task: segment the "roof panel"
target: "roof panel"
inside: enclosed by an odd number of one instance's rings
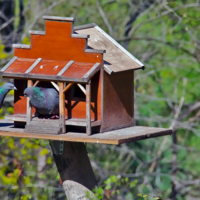
[[[88,63],[74,62],[62,75],[62,77],[75,78],[83,78],[84,75],[93,67],[95,63]]]
[[[49,75],[54,75],[56,76],[59,72],[69,61],[64,61],[48,60],[42,60],[41,62],[37,64],[37,66],[29,73],[32,74]]]
[[[6,73],[21,73],[21,74],[25,73],[28,68],[30,68],[30,66],[37,60],[35,59],[30,59],[22,58],[18,58],[3,72]]]
[[[3,77],[8,78],[21,78],[39,80],[65,81],[70,82],[77,82],[84,83],[88,82],[93,75],[98,71],[100,67],[100,63],[88,63],[69,61],[44,60],[40,59],[42,58],[35,59],[16,58],[12,63],[2,74]]]
[[[139,69],[144,67],[144,65],[131,54],[118,43],[106,33],[99,27],[97,25],[93,25],[93,27],[89,26],[86,29],[85,26],[82,30],[81,26],[79,30],[75,28],[76,32],[80,34],[88,34],[91,36],[88,40],[88,45],[93,48],[96,49],[104,49],[107,51],[104,55],[104,64],[108,66],[113,72],[118,72],[132,69]]]

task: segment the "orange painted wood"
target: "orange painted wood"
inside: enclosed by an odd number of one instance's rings
[[[15,48],[14,54],[18,57],[23,58],[30,58],[34,59],[41,58],[45,60],[53,60],[66,61],[73,60],[77,62],[83,62],[92,63],[101,62],[101,57],[103,56],[99,53],[85,53],[86,41],[86,39],[74,38],[71,37],[72,29],[72,23],[68,22],[48,21],[46,21],[46,35],[31,35],[31,49],[25,49]]]
[[[57,75],[58,73],[69,61],[65,61],[49,60],[42,60],[30,73],[30,74],[34,74],[49,75]]]
[[[18,58],[18,59],[13,62],[15,63],[12,63],[10,67],[6,70],[5,69],[5,73],[25,73],[28,68],[30,68],[30,66],[37,60],[35,59],[30,59],[22,58]]]
[[[37,76],[37,74],[46,75],[57,75],[60,70],[71,60],[74,60],[74,63],[63,73],[63,77],[77,78],[81,78],[92,68],[95,63],[101,63],[102,59],[102,54],[98,53],[86,53],[85,51],[87,39],[73,38],[71,37],[72,29],[72,23],[68,22],[46,21],[46,35],[31,35],[31,49],[25,49],[15,48],[15,54],[18,58],[14,67],[8,68],[9,72],[20,73],[24,73],[34,62],[37,58],[42,58],[42,61],[29,73]],[[73,118],[86,119],[86,99],[78,99],[73,97],[73,92],[71,87],[66,93],[65,114],[65,118]],[[91,81],[91,120],[101,120],[101,87],[100,74],[98,71],[94,76]],[[22,80],[14,80],[22,89],[15,94],[14,114],[26,114],[26,101],[23,97],[23,91],[26,87],[26,81]],[[38,85],[43,88],[44,82],[41,81]],[[35,109],[32,109],[32,113],[35,114]],[[24,60],[27,62],[20,63]]]
[[[82,78],[93,66],[96,63],[87,63],[75,62],[68,68],[70,69],[68,69],[63,73],[62,77],[78,78]]]
[[[84,94],[84,98],[78,100],[77,98],[73,97],[73,88],[70,87],[69,90],[67,90],[65,94],[66,94],[66,103],[65,116],[68,118],[75,118],[86,119],[86,99]],[[91,80],[91,120],[101,120],[101,83],[100,72],[97,72]]]

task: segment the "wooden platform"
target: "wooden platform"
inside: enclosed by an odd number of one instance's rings
[[[86,127],[86,119],[79,119],[75,118],[69,119],[66,118],[65,123],[65,125],[70,125],[81,126]],[[27,118],[25,114],[17,114],[13,115],[5,116],[5,120],[11,121],[26,122],[27,120]],[[59,119],[45,119],[45,123],[54,124],[59,124]],[[36,123],[44,123],[42,119],[37,117],[32,117],[32,121]],[[92,119],[91,123],[91,127],[97,126],[101,125],[101,121],[93,121]]]
[[[88,136],[85,134],[81,133],[69,132],[65,134],[55,135],[51,135],[36,133],[26,133],[23,128],[15,128],[13,124],[13,121],[4,120],[0,120],[0,135],[3,136],[21,137],[26,138],[35,138],[40,139],[57,140],[64,141],[81,142],[94,143],[113,144],[117,145],[118,144],[126,143],[144,139],[162,136],[166,135],[170,135],[173,131],[170,129],[159,128],[147,127],[137,126],[133,127],[120,129],[118,130],[95,134],[90,136]]]

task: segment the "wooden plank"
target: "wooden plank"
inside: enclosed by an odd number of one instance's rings
[[[90,49],[85,49],[85,52],[88,53],[97,53],[101,54],[106,53],[106,50]]]
[[[32,106],[30,104],[30,100],[28,96],[27,98],[27,123],[25,124],[29,125],[31,123],[32,119]],[[27,85],[27,87],[32,87],[33,85],[33,81],[32,80],[28,80]]]
[[[64,88],[63,93],[64,93],[75,83],[68,83],[68,85]]]
[[[91,36],[90,35],[82,34],[72,34],[71,37],[74,38],[87,39]]]
[[[95,26],[95,29],[101,33],[111,42],[118,48],[128,56],[141,66],[141,67],[145,65],[136,58],[122,46],[115,40],[103,30],[98,26]]]
[[[46,34],[45,31],[41,31],[33,30],[29,30],[29,34],[36,35],[45,35]]]
[[[101,122],[101,127],[103,127],[104,117],[104,92],[105,94],[104,89],[104,69],[102,68],[100,69],[101,77],[101,120],[102,124]],[[103,132],[101,130],[100,128],[100,132]]]
[[[94,143],[113,144],[117,145],[120,144],[132,142],[140,140],[152,138],[172,134],[172,129],[157,128],[140,126],[136,126],[107,132],[103,133],[99,133],[92,135],[89,136],[85,134],[76,132],[68,132],[67,134],[51,135],[36,133],[32,134],[25,131],[24,128],[14,128],[13,123],[12,121],[0,120],[0,135],[3,136],[21,137],[26,138],[35,138],[40,139],[55,140],[64,141],[83,142]]]
[[[133,125],[135,125],[134,114],[134,96],[135,92],[134,81],[134,70],[133,73],[133,81],[132,85],[133,83],[132,92],[132,117]]]
[[[58,76],[62,76],[62,74],[75,62],[72,60],[68,62],[65,66],[65,67],[61,69],[61,71],[56,75]]]
[[[0,70],[0,72],[4,72],[9,66],[10,68],[10,65],[19,57],[14,56],[4,67]]]
[[[55,82],[51,81],[51,83],[58,92],[59,92],[59,87]]]
[[[15,48],[26,49],[30,49],[32,47],[30,45],[20,44],[12,44],[12,47]]]
[[[65,125],[70,125],[86,127],[86,119],[72,118],[69,119],[65,118]],[[44,125],[45,124],[57,124],[59,123],[59,119],[45,119],[45,123],[43,120],[43,119],[36,117],[32,117],[32,123],[38,124],[40,123]],[[20,122],[26,122],[27,117],[25,116],[27,115],[19,114],[15,114],[17,115],[13,115],[5,116],[5,119],[8,120]],[[91,127],[93,127],[101,125],[101,121],[96,120],[98,121],[91,120]]]
[[[104,69],[108,74],[112,74],[113,72],[113,70],[106,65],[104,63]]]
[[[28,80],[26,79],[37,80],[46,81],[48,80],[58,82],[65,82],[82,83],[87,83],[88,81],[88,79],[82,78],[73,78],[58,76],[39,75],[29,74],[22,74],[14,73],[16,74],[8,73],[4,73],[3,72],[2,77],[7,78],[17,78],[24,79]]]
[[[60,124],[61,132],[64,133],[66,132],[65,119],[65,93],[63,92],[64,88],[64,83],[60,82],[59,85],[59,116]]]
[[[78,86],[82,91],[86,96],[86,91],[84,87],[80,84],[77,83]]]
[[[91,23],[91,24],[82,25],[76,26],[74,27],[74,31],[79,30],[87,29],[95,27],[97,25],[95,23]]]
[[[88,41],[88,46],[89,46],[94,49],[104,49],[107,51],[106,52],[103,56],[104,62],[105,60],[104,64],[108,65],[113,71],[114,72],[119,72],[123,71],[128,70],[142,69],[144,65],[137,59],[133,56],[119,44],[112,38],[105,35],[100,30],[104,31],[103,30],[97,26],[87,29],[77,30],[76,32],[80,34],[90,34],[90,37]]]
[[[90,80],[88,84],[86,84],[86,131],[87,135],[91,135],[91,82]]]
[[[83,77],[83,78],[88,79],[90,79],[100,68],[100,63],[96,63]]]
[[[104,71],[104,99],[103,106],[104,104],[103,116],[104,116],[102,121],[101,132],[105,132],[111,130],[133,126],[132,110],[133,86],[133,71],[126,71],[119,73],[114,73],[110,75],[108,74]]]
[[[30,67],[30,68],[26,70],[25,74],[27,74],[31,72],[38,64],[42,59],[43,58],[38,58]]]
[[[72,17],[65,17],[51,16],[43,16],[43,19],[47,20],[56,21],[66,21],[75,22],[75,19]]]

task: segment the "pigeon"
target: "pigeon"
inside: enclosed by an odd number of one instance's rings
[[[30,105],[34,107],[36,110],[36,114],[41,115],[49,116],[53,115],[53,117],[59,115],[59,95],[57,91],[53,88],[34,87],[29,87],[24,90],[24,98],[29,97],[30,99]]]
[[[9,91],[13,90],[17,90],[17,88],[11,83],[5,83],[4,85],[0,87],[0,110],[2,108],[3,102],[5,97]]]

